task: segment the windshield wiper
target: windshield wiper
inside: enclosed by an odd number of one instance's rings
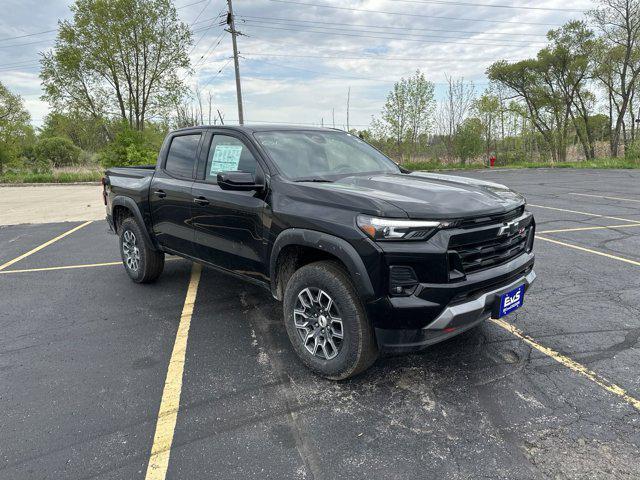
[[[297,182],[315,182],[330,183],[334,182],[332,180],[320,178],[305,178],[303,179],[298,179],[294,181]]]

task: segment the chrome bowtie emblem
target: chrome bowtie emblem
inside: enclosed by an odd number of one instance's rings
[[[506,223],[502,226],[501,226],[498,232],[498,236],[509,235],[516,233],[518,231],[519,223],[518,221],[515,221]]]

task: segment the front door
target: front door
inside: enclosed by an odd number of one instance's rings
[[[196,257],[230,271],[264,281],[268,274],[265,264],[265,245],[263,221],[263,211],[265,206],[264,192],[223,190],[217,185],[216,176],[221,171],[243,171],[252,173],[258,178],[264,178],[263,170],[256,160],[256,156],[242,139],[226,134],[214,133],[207,156],[204,178],[195,180],[192,190],[194,201],[192,208],[195,233],[195,241]]]
[[[176,252],[192,256],[194,255],[193,247],[194,231],[191,223],[193,198],[191,192],[193,180],[202,133],[198,132],[178,133],[168,140],[169,144],[164,161],[156,171],[151,184],[149,194],[153,227],[155,236],[161,245]]]

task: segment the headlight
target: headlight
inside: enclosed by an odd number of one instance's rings
[[[357,216],[357,225],[366,235],[375,240],[425,240],[435,233],[438,229],[448,226],[447,222],[421,220],[390,219],[373,217],[362,215]]]

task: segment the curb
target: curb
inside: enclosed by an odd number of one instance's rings
[[[54,183],[0,183],[0,188],[9,187],[22,187],[45,186],[95,186],[99,186],[102,184],[99,182],[70,182],[66,183],[60,182],[56,182]]]

